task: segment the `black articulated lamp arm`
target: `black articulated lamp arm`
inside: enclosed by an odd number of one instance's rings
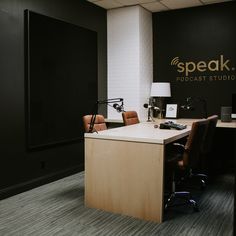
[[[96,117],[98,110],[98,106],[101,104],[108,104],[113,103],[113,106],[112,107],[118,112],[124,112],[124,107],[123,107],[124,105],[123,100],[125,99],[121,98],[110,98],[112,99],[98,100],[96,103],[94,107],[93,112],[90,123],[89,132],[90,133],[94,132],[93,131],[96,118]],[[119,102],[120,104],[120,105],[118,104]]]
[[[97,104],[105,104],[119,102],[123,102],[123,98],[113,98],[111,99],[99,100],[98,99]]]

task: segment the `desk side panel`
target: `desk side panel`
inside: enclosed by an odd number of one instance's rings
[[[106,211],[123,214],[146,220],[158,222],[162,222],[163,204],[163,166],[164,146],[159,144],[140,143],[134,142],[107,140],[85,138],[85,202],[86,206],[94,208],[102,209]]]

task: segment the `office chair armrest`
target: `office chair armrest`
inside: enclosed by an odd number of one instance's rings
[[[179,147],[181,147],[179,148],[185,150],[185,145],[178,143],[173,143],[174,146]]]
[[[185,146],[183,144],[177,143],[173,143],[169,146],[168,147],[166,151],[166,159],[167,163],[176,163],[180,160],[182,159],[183,154],[185,151]]]
[[[186,150],[185,147],[185,145],[178,143],[173,143],[173,147],[175,148],[176,152],[183,154]]]
[[[185,148],[185,146],[181,143],[173,143],[174,146],[178,146],[183,148],[184,150]]]

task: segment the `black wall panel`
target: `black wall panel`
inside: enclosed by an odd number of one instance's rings
[[[88,75],[92,74],[97,77],[95,80],[88,80],[82,76],[78,78],[82,85],[80,89],[80,83],[76,83],[76,90],[79,88],[82,93],[76,94],[76,99],[71,98],[69,104],[75,111],[77,118],[82,114],[88,113],[91,109],[91,105],[97,96],[102,99],[106,97],[107,60],[106,51],[107,46],[106,23],[106,11],[101,8],[82,0],[54,0],[50,1],[44,0],[36,0],[32,1],[24,0],[0,0],[0,7],[0,88],[0,106],[1,110],[0,121],[0,158],[1,162],[0,169],[0,197],[15,193],[36,185],[82,169],[84,161],[84,145],[83,140],[37,149],[29,150],[27,140],[28,135],[27,130],[27,86],[25,63],[25,38],[24,11],[27,9],[34,12],[64,21],[77,26],[96,32],[97,38],[97,57],[98,65],[95,72],[94,70],[88,71]],[[64,96],[63,92],[67,93],[70,86],[65,85],[64,92],[60,82],[55,84],[62,94],[62,98],[57,97],[58,101],[62,102]],[[40,118],[39,113],[40,109],[37,105],[32,107],[36,120]],[[83,72],[85,74],[88,68],[85,68]],[[94,92],[90,93],[91,86]],[[58,122],[63,118],[58,117]],[[86,93],[86,97],[82,95]]]
[[[171,82],[172,96],[172,102],[183,104],[186,97],[195,97],[195,111],[186,111],[180,110],[180,116],[185,117],[202,117],[203,111],[201,102],[196,101],[201,98],[207,100],[208,114],[220,114],[220,106],[231,106],[231,95],[236,92],[236,29],[236,2],[229,2],[220,4],[213,4],[202,7],[196,7],[153,14],[154,50],[154,81],[166,81]]]
[[[92,108],[98,99],[97,96],[97,33],[91,30],[30,11],[26,11],[26,39],[28,39],[26,44],[27,54],[26,64],[27,68],[27,80],[28,120],[28,148],[44,147],[51,145],[73,141],[83,139],[83,128],[81,116],[89,112],[85,107]]]

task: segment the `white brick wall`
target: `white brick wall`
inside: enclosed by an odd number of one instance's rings
[[[140,75],[139,82],[140,86],[139,95],[139,105],[140,103],[139,109],[140,117],[143,118],[147,119],[147,110],[143,106],[144,103],[148,103],[150,95],[151,85],[153,81],[153,42],[152,21],[152,14],[146,10],[142,8],[140,8],[140,16],[139,20],[140,28],[139,37],[140,35],[140,55],[139,60],[140,58],[139,64],[140,70],[139,77]]]
[[[152,64],[152,17],[151,13],[138,6],[132,6],[134,7],[129,7],[110,10],[107,12],[108,44],[108,98],[113,98],[120,97],[124,98],[125,110],[136,110],[138,113],[140,118],[142,119],[147,117],[147,110],[142,107],[144,103],[148,102],[151,84],[153,79],[152,72],[153,68]],[[121,114],[117,113],[114,109],[108,107],[108,118],[113,119],[117,119],[121,118]]]

